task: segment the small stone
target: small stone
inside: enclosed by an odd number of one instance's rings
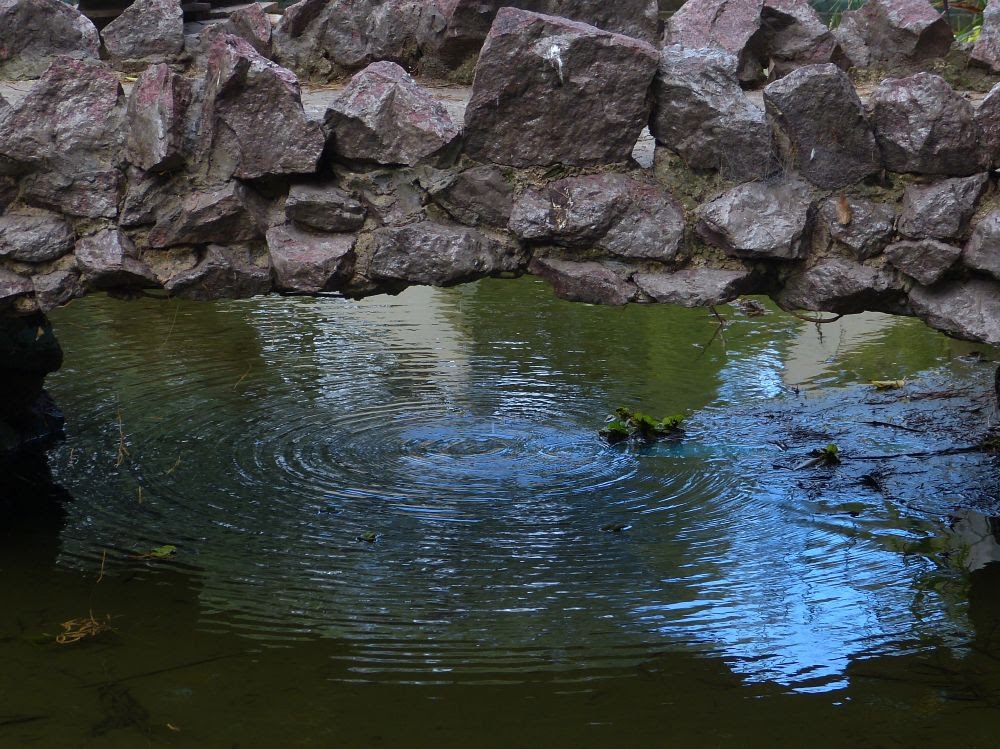
[[[586,261],[569,261],[552,258],[533,257],[528,267],[528,272],[544,279],[551,285],[557,297],[571,301],[616,306],[621,306],[636,300],[639,290],[630,279],[630,272],[618,263]]]
[[[323,232],[346,232],[358,230],[365,222],[366,208],[345,191],[331,184],[296,184],[291,186],[285,204],[286,217],[299,225]]]
[[[46,313],[84,294],[78,273],[70,270],[58,270],[48,273],[35,275],[31,278],[37,303],[41,312]]]
[[[600,30],[588,25],[510,8],[500,9],[477,63],[471,99],[465,111],[465,153],[476,160],[521,167],[556,164],[593,165],[627,161],[649,117],[648,89],[657,69],[658,53],[649,43]]]
[[[971,177],[944,179],[929,185],[911,185],[906,188],[903,199],[902,210],[898,224],[899,232],[906,237],[918,239],[923,238],[950,239],[963,238],[967,233],[970,221],[976,210],[978,202],[988,183],[988,173],[982,173]]]
[[[885,249],[885,254],[891,264],[923,285],[930,285],[938,281],[955,263],[962,254],[961,248],[932,239],[923,239],[911,241],[902,241],[890,245]]]
[[[736,75],[737,59],[733,54],[717,49],[686,49],[676,45],[663,48],[653,87],[653,109],[649,124],[650,131],[657,141],[679,155],[690,168],[718,170],[723,178],[735,181],[766,178],[778,169],[772,129],[763,110],[751,101],[739,86]]]
[[[846,258],[823,258],[813,266],[797,271],[788,278],[779,296],[779,302],[783,308],[833,312],[841,314],[854,314],[869,310],[900,314],[905,312],[903,289],[900,279],[890,270],[868,266]]]
[[[72,251],[74,240],[73,228],[62,216],[51,212],[20,213],[8,212],[0,215],[0,257],[6,257],[23,262],[38,263],[54,260]]]
[[[728,302],[745,293],[752,293],[749,286],[752,276],[749,270],[729,270],[710,268],[692,268],[672,272],[654,273],[638,273],[632,278],[640,290],[657,302],[673,304],[688,307],[708,307]]]
[[[58,0],[0,0],[0,80],[38,78],[58,56],[66,56],[78,59],[97,59],[99,54],[99,36],[94,24],[73,7]]]
[[[228,298],[243,298],[270,293],[272,286],[268,252],[248,245],[225,245],[209,244],[203,259],[192,269],[174,276],[164,286],[174,296],[197,300],[212,300]]]
[[[982,146],[972,104],[953,90],[942,77],[928,73],[918,73],[907,78],[885,80],[874,90],[869,103],[869,112],[885,166],[892,171],[964,176],[983,171],[988,166],[989,157]]]
[[[414,165],[445,149],[458,136],[459,131],[444,106],[425,89],[417,84],[400,66],[390,62],[378,62],[369,66],[354,76],[348,86],[327,111],[324,126],[331,135],[333,150],[339,156],[347,159],[385,164]]]
[[[973,279],[930,287],[916,286],[909,291],[909,299],[914,313],[932,327],[959,338],[1000,346],[1000,282],[984,279]]]
[[[826,199],[820,202],[815,238],[817,246],[828,250],[833,240],[847,246],[858,260],[864,260],[879,254],[892,239],[896,221],[896,208],[892,205],[855,197],[837,196]]]
[[[515,204],[509,224],[511,230],[522,240],[555,243],[570,247],[597,248],[617,256],[668,261],[675,257],[683,242],[684,222],[682,207],[670,194],[657,185],[640,181],[620,174],[598,174],[559,180],[544,187],[527,190]]]
[[[167,172],[181,168],[185,161],[185,143],[187,135],[187,117],[193,94],[190,80],[173,72],[164,64],[157,64],[149,67],[139,76],[128,99],[127,112],[127,134],[125,144],[125,157],[131,163],[147,171]]]
[[[794,165],[806,180],[823,189],[834,189],[851,185],[881,169],[880,156],[874,135],[865,118],[863,107],[853,84],[844,72],[833,63],[799,68],[783,78],[768,85],[764,90],[765,107],[782,144],[785,163]]]
[[[147,265],[138,259],[135,247],[129,238],[118,229],[108,229],[80,239],[76,242],[75,259],[84,285],[89,288],[101,290],[156,287],[158,283],[155,275]]]
[[[110,57],[115,61],[144,60],[160,62],[174,59],[182,52],[184,45],[183,15],[180,0],[134,0],[120,15],[103,28],[101,35],[102,42]]]
[[[979,221],[963,251],[962,258],[964,265],[971,269],[987,273],[1000,281],[1000,211],[992,211]]]
[[[349,279],[354,265],[354,246],[356,238],[354,234],[314,234],[289,225],[274,227],[267,232],[267,242],[274,274],[276,288],[281,290],[308,293],[337,290]]]
[[[748,183],[732,188],[713,200],[698,207],[696,213],[698,217],[697,233],[708,243],[720,247],[729,255],[752,258],[775,258],[796,259],[804,254],[812,220],[813,206],[810,186],[800,180],[784,180]]]

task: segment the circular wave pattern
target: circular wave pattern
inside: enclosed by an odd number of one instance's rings
[[[728,408],[696,411],[686,440],[643,449],[608,448],[594,434],[605,414],[621,403],[678,403],[678,382],[696,382],[702,393],[672,408],[690,410],[718,398],[772,399],[780,390],[780,356],[772,345],[749,366],[706,356],[692,375],[690,353],[647,367],[622,367],[638,358],[637,343],[608,336],[616,311],[575,307],[567,331],[553,332],[534,298],[504,307],[487,299],[474,336],[461,321],[471,314],[467,294],[451,290],[434,296],[362,303],[289,299],[214,304],[85,302],[73,317],[84,321],[59,332],[70,355],[53,388],[70,421],[70,438],[54,457],[55,471],[77,498],[64,543],[66,564],[130,566],[136,552],[170,542],[179,548],[172,565],[190,575],[202,606],[203,626],[270,641],[326,636],[348,642],[357,678],[431,679],[458,672],[505,680],[538,669],[570,672],[638,663],[668,645],[725,652],[745,674],[789,680],[836,680],[849,654],[908,629],[907,589],[898,583],[905,564],[876,542],[859,544],[855,527],[800,500],[793,481],[767,479],[775,453],[773,424],[734,419]],[[709,331],[691,311],[673,310],[702,340]],[[578,328],[603,345],[572,343]]]

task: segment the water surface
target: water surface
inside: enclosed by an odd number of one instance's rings
[[[979,453],[937,454],[968,443],[996,414],[987,393],[996,352],[950,341],[914,321],[869,315],[821,331],[779,312],[750,318],[727,306],[718,313],[662,307],[602,308],[556,301],[543,285],[525,278],[355,301],[277,297],[215,304],[88,298],[52,315],[68,357],[49,388],[68,416],[67,440],[50,453],[55,492],[71,495],[63,517],[9,534],[0,560],[6,605],[0,619],[0,655],[6,664],[0,699],[0,745],[131,746],[426,745],[474,740],[496,746],[635,744],[671,736],[702,746],[812,744],[887,746],[919,734],[936,746],[982,746],[1000,717],[997,564],[977,571],[996,549],[989,517],[999,511],[997,462]],[[686,438],[649,448],[607,447],[595,436],[606,415],[622,403],[663,416],[687,414]],[[61,622],[91,614],[115,630],[71,645],[52,644]],[[793,469],[830,441],[839,445],[846,459],[837,469]],[[867,381],[905,378],[902,391],[876,392]],[[168,543],[177,552],[161,560],[150,553]]]

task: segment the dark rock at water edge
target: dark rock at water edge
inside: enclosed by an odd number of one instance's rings
[[[649,273],[637,273],[633,278],[634,282],[643,293],[656,302],[674,304],[686,307],[707,307],[726,303],[743,294],[757,292],[752,287],[752,272],[746,269],[732,270],[709,268],[691,268],[671,272]]]
[[[466,154],[477,160],[522,167],[553,164],[592,165],[627,161],[650,112],[647,93],[658,63],[658,52],[647,43],[578,23],[505,7],[498,13],[477,64],[472,96],[465,113]]]
[[[424,221],[401,227],[387,227],[374,231],[374,252],[367,272],[371,279],[390,286],[396,285],[400,288],[413,284],[437,286],[447,286],[470,281],[504,272],[514,272],[520,269],[523,259],[516,247],[501,242],[472,229],[453,227],[429,221]]]
[[[72,225],[60,214],[47,211],[15,212],[11,211],[0,215],[0,256],[23,262],[38,263],[55,260],[71,252],[73,248],[74,234]]]
[[[914,313],[929,325],[959,338],[982,342],[992,345],[1000,345],[1000,282],[984,279],[973,279],[928,287],[918,286],[910,290],[909,297]]]
[[[226,245],[210,244],[206,249],[202,258],[194,268],[180,273],[168,280],[163,286],[173,295],[194,300],[209,300],[231,298],[242,298],[269,293],[272,288],[270,261],[265,248],[249,245]]]
[[[159,285],[157,278],[151,269],[138,258],[138,253],[133,243],[124,233],[117,229],[105,229],[95,234],[80,238],[76,243],[75,254],[76,265],[79,270],[82,284],[89,289],[100,290],[112,289],[116,290],[129,289],[154,288]]]
[[[355,75],[348,86],[327,111],[324,126],[332,140],[332,149],[336,156],[353,161],[364,161],[387,165],[393,164],[414,165],[444,150],[457,138],[459,131],[444,106],[397,64],[390,62],[374,63]]]
[[[717,49],[688,49],[674,45],[663,48],[652,89],[653,105],[649,128],[656,140],[680,156],[691,169],[715,169],[726,179],[736,181],[764,178],[774,173],[778,168],[771,126],[762,110],[744,94],[737,80],[738,59],[731,53]]]
[[[858,197],[836,196],[820,201],[814,235],[814,246],[823,251],[829,250],[835,241],[849,249],[856,259],[864,260],[878,255],[892,239],[895,230],[896,208],[891,204],[877,202]]]
[[[928,185],[913,185],[906,187],[897,229],[901,234],[910,238],[961,239],[966,235],[980,198],[988,185],[988,174],[983,173],[965,178],[953,178],[941,180]]]
[[[684,216],[680,205],[663,187],[619,174],[600,174],[562,179],[539,188],[530,188],[515,202],[509,225],[514,234],[523,240],[534,242],[549,242],[569,247],[596,248],[616,256],[670,261],[675,257],[682,244],[684,236]]]
[[[537,256],[532,258],[528,266],[528,272],[544,279],[551,285],[556,296],[563,299],[587,303],[620,306],[636,300],[640,291],[631,280],[632,271],[620,263],[592,261],[574,261]]]
[[[308,232],[290,225],[272,227],[266,235],[276,288],[281,290],[305,293],[315,293],[335,290],[342,287],[349,279],[353,270],[355,257],[354,250],[356,236],[350,233],[334,234],[321,234]]]
[[[885,167],[892,171],[963,176],[983,171],[989,163],[989,156],[980,142],[980,135],[971,103],[953,90],[942,77],[928,73],[918,73],[906,78],[885,80],[874,91],[869,102],[869,112]]]
[[[883,311],[892,314],[903,314],[907,312],[901,279],[890,269],[871,267],[847,258],[832,257],[820,259],[814,264],[794,272],[785,281],[784,286],[777,296],[777,300],[784,309],[801,309],[832,312],[842,314],[853,314],[868,310]]]
[[[58,0],[0,0],[0,80],[38,78],[58,56],[67,56],[79,59],[97,59],[99,54],[99,35],[92,22],[70,6]]]
[[[764,88],[765,107],[779,137],[784,163],[794,166],[805,179],[820,188],[834,189],[851,185],[880,170],[880,157],[873,133],[865,118],[863,107],[853,84],[844,72],[833,64],[805,66]]]
[[[907,275],[924,285],[931,285],[937,281],[955,264],[962,252],[962,248],[932,239],[922,239],[910,241],[902,241],[890,245],[885,249],[885,254],[891,264]]]
[[[807,241],[813,220],[813,203],[811,189],[807,183],[792,179],[781,179],[768,182],[747,183],[728,190],[713,200],[699,206],[696,212],[698,218],[697,233],[708,243],[722,248],[728,255],[749,258],[772,258],[793,259],[802,257],[807,249]]]

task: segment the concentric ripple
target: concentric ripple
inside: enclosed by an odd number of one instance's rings
[[[715,321],[702,312],[661,308],[621,311],[558,303],[534,282],[505,282],[452,290],[414,290],[389,301],[274,299],[213,304],[89,299],[55,316],[68,361],[51,385],[71,424],[68,440],[52,457],[58,477],[76,497],[63,541],[62,563],[120,574],[168,569],[189,575],[201,605],[202,627],[272,642],[319,637],[345,641],[356,678],[438,679],[458,673],[505,681],[539,669],[568,674],[641,662],[667,647],[720,652],[747,677],[834,686],[853,654],[920,633],[913,609],[915,564],[927,573],[933,565],[904,556],[884,538],[900,529],[878,501],[843,484],[812,497],[789,472],[775,472],[790,413],[802,409],[783,380],[784,359],[801,326],[785,317],[732,323],[727,352],[711,345]],[[687,438],[649,448],[607,447],[595,435],[606,414],[621,404],[689,416]],[[175,558],[152,562],[142,554],[165,543],[178,546]],[[908,517],[905,524],[916,535],[935,533],[931,524]],[[936,617],[948,607],[926,597]]]

